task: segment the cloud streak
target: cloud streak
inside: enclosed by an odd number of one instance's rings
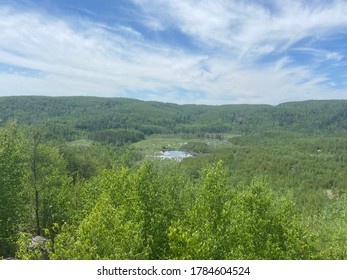
[[[317,1],[308,7],[305,1],[269,1],[272,5],[272,10],[262,5],[260,1],[197,1],[189,0],[185,1],[163,0],[156,1],[155,7],[151,0],[135,0],[134,2],[141,5],[145,13],[160,20],[163,24],[169,22],[166,26],[174,25],[184,33],[188,34],[202,44],[218,47],[222,46],[229,47],[239,53],[248,52],[258,54],[265,54],[275,50],[283,52],[299,41],[305,38],[318,38],[329,34],[337,29],[347,27],[347,19],[345,15],[347,11],[347,3],[342,1],[333,1],[329,4],[322,1]]]
[[[124,30],[129,34],[129,29],[122,29],[121,34],[109,32],[104,26],[85,21],[82,26],[77,27],[50,17],[37,14],[15,13],[8,10],[2,10],[0,28],[9,32],[0,33],[0,62],[18,67],[24,67],[45,73],[44,81],[52,82],[52,87],[47,87],[47,94],[59,94],[58,89],[69,94],[103,95],[108,96],[122,94],[122,90],[129,88],[137,89],[162,87],[172,79],[176,79],[179,84],[184,84],[187,79],[183,72],[189,72],[193,77],[195,72],[194,65],[199,62],[199,57],[195,56],[189,57],[182,52],[154,46],[144,43],[136,36],[124,36]],[[35,93],[35,87],[31,87],[32,83],[41,83],[43,78],[31,77],[27,92]],[[18,89],[18,93],[22,94],[22,84]],[[16,93],[16,89],[12,87],[11,95]],[[28,79],[22,79],[23,84]],[[4,77],[9,78],[7,73]]]

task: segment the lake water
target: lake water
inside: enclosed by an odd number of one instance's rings
[[[168,159],[174,159],[178,161],[180,161],[184,158],[192,157],[192,155],[191,154],[184,151],[174,150],[170,150],[172,151],[167,151],[161,152],[161,154],[156,156],[157,158]]]

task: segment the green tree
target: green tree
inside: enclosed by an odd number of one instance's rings
[[[326,259],[347,260],[347,195],[344,194],[338,197],[337,197],[330,203],[328,207],[323,208],[318,215],[311,217],[313,226],[316,232],[318,232],[319,246],[319,253],[318,257],[321,259]]]
[[[13,122],[8,124],[5,128],[1,129],[0,134],[0,256],[14,256],[16,236],[16,228],[22,219],[21,215],[23,210],[23,203],[21,195],[21,191],[25,177],[25,158],[23,152],[23,142],[21,134],[16,123]]]
[[[141,210],[143,214],[143,237],[145,246],[151,249],[150,250],[149,259],[161,259],[167,257],[168,246],[167,229],[169,225],[169,206],[164,204],[166,194],[165,190],[169,185],[163,186],[157,172],[154,169],[153,164],[146,160],[139,168],[134,175],[134,181],[140,202]]]
[[[50,144],[42,142],[43,133],[39,130],[33,130],[33,140],[31,144],[32,150],[28,149],[31,171],[24,192],[27,199],[28,220],[32,220],[32,225],[29,225],[29,231],[32,226],[37,235],[42,235],[45,228],[51,228],[54,223],[62,224],[67,217],[68,209],[66,209],[74,197],[71,180],[67,173],[66,166],[66,162],[60,153],[58,148]]]
[[[142,259],[146,257],[146,250],[143,250],[143,242],[140,234],[142,225],[141,221],[137,221],[133,219],[128,219],[128,209],[124,206],[115,206],[109,194],[105,191],[97,201],[96,205],[92,210],[79,224],[76,228],[70,227],[66,225],[62,228],[62,231],[55,240],[55,251],[51,254],[51,258],[56,259],[80,259],[85,260],[89,259],[93,260],[104,259]]]
[[[221,166],[224,164],[220,161],[204,169],[202,175],[201,181],[198,190],[199,192],[195,200],[187,210],[184,216],[173,222],[169,230],[170,245],[172,253],[172,258],[183,259],[223,259],[225,256],[224,247],[225,239],[225,234],[227,223],[225,212],[225,205],[231,198],[227,185],[225,169]]]
[[[81,189],[81,199],[83,207],[73,223],[63,225],[54,242],[54,250],[51,254],[51,258],[56,259],[146,259],[148,255],[148,247],[144,245],[143,236],[143,214],[136,188],[132,176],[127,168],[123,168],[117,171],[111,170],[107,170],[95,177],[90,181],[85,183]]]
[[[230,246],[230,250],[226,257],[236,259],[308,259],[316,257],[315,242],[315,236],[308,229],[302,218],[299,214],[293,200],[288,196],[276,194],[263,179],[256,178],[252,182],[238,197],[239,204],[233,205],[230,202],[228,214],[231,219],[231,227],[228,227],[227,236],[232,236]]]
[[[229,177],[221,161],[204,170],[200,185],[200,191],[197,197],[183,217],[173,222],[169,230],[170,245],[172,252],[172,258],[179,259],[304,259],[316,257],[315,238],[309,231],[298,212],[294,203],[288,196],[278,195],[261,179],[254,179],[251,184],[244,187],[236,186],[231,187],[225,178]]]

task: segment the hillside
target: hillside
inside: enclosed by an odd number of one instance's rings
[[[347,145],[346,131],[347,101],[310,101],[285,103],[277,106],[263,105],[225,105],[221,106],[181,105],[120,98],[72,97],[34,97],[0,97],[0,258],[35,259],[275,259],[347,259],[346,238],[347,193],[346,189]],[[159,155],[168,150],[190,153],[188,157],[179,160],[165,159]],[[43,244],[36,244],[36,239],[43,240]]]
[[[93,133],[107,130],[130,129],[145,135],[164,133],[206,133],[239,132],[246,134],[250,132],[278,129],[309,133],[338,132],[347,131],[347,101],[343,100],[329,101],[311,101],[284,103],[277,106],[263,105],[225,105],[219,106],[197,105],[180,105],[168,103],[152,102],[121,98],[73,97],[51,97],[25,96],[21,97],[0,97],[0,118],[2,126],[12,119],[16,119],[20,124],[37,125],[45,125],[52,137],[62,136],[66,139],[73,140],[83,134],[93,138]]]

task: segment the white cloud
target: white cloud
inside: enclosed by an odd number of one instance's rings
[[[344,57],[341,53],[334,51],[329,51],[322,49],[313,48],[309,47],[303,47],[299,48],[294,48],[293,51],[302,52],[307,54],[311,56],[318,62],[322,62],[328,60],[337,62],[341,61]]]
[[[165,0],[158,1],[142,0],[135,0],[137,4],[141,3],[142,8],[151,16],[163,22],[169,21],[183,32],[191,36],[203,44],[228,47],[240,54],[252,54],[259,55],[278,50],[283,51],[302,39],[309,37],[318,37],[333,31],[336,28],[347,27],[347,3],[343,1],[332,1],[329,5],[318,2],[308,6],[305,1],[293,1],[289,0],[277,1],[269,1],[274,6],[275,12],[258,3],[260,1],[227,1],[189,0],[185,1]]]
[[[64,91],[73,92],[77,94],[113,95],[122,94],[123,89],[130,88],[136,89],[155,88],[167,83],[172,84],[174,80],[179,84],[187,83],[189,75],[196,75],[195,65],[199,63],[200,58],[196,56],[188,56],[181,52],[154,46],[144,43],[135,36],[131,38],[106,31],[104,27],[90,22],[85,22],[82,29],[80,25],[77,31],[68,23],[37,14],[17,13],[2,9],[1,14],[0,29],[6,30],[0,34],[0,63],[8,64],[37,70],[46,73],[45,81],[52,81],[51,88],[47,85],[47,93],[57,94],[57,88],[61,90],[62,95]],[[31,87],[34,78],[29,79],[21,79],[22,84],[28,82],[27,93],[35,93],[37,87]],[[9,83],[4,80],[4,91]],[[42,78],[35,80],[42,83]],[[17,88],[20,93],[22,86]],[[60,86],[54,88],[58,82]]]
[[[211,104],[234,103],[266,103],[275,104],[286,101],[295,100],[331,98],[327,94],[343,97],[343,91],[332,90],[328,85],[332,83],[325,74],[316,72],[314,67],[293,63],[292,59],[285,52],[296,43],[305,38],[312,38],[316,40],[333,32],[338,28],[347,27],[347,2],[337,1],[324,7],[320,5],[313,7],[306,6],[300,1],[278,1],[274,11],[250,1],[176,1],[172,0],[164,1],[136,0],[136,4],[142,7],[143,14],[141,19],[147,27],[157,32],[165,32],[165,28],[178,28],[198,45],[201,53],[196,53],[168,45],[153,43],[132,26],[113,25],[70,18],[61,19],[37,12],[21,12],[8,8],[0,8],[0,63],[37,70],[41,75],[27,76],[0,71],[1,94],[10,95],[36,94],[53,95],[77,95],[126,96],[129,92],[145,94],[137,97],[144,99],[153,99],[178,103],[204,103]],[[295,47],[300,52],[309,53],[316,58],[321,57],[329,61],[339,62],[344,59],[344,54],[311,46]],[[258,60],[270,54],[276,55],[271,62],[259,64]]]

